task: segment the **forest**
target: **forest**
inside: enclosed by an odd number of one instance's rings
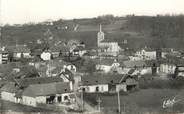
[[[137,16],[131,15],[133,16],[127,16],[127,24],[126,26],[128,30],[132,30],[134,31],[141,32],[145,33],[146,32],[150,33],[151,36],[161,38],[184,38],[184,15],[179,15],[175,16],[165,15],[166,16],[158,15],[153,17],[145,16]]]

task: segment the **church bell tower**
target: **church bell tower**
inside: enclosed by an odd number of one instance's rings
[[[102,27],[100,23],[100,30],[97,35],[97,45],[99,48],[101,41],[105,40],[104,39],[104,32],[102,32]]]

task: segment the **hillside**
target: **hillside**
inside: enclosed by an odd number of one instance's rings
[[[184,22],[179,18],[175,24],[175,20],[173,19],[178,17],[171,17],[167,18],[167,17],[162,18],[152,17],[140,17],[135,16],[123,18],[107,16],[107,17],[94,18],[88,19],[61,20],[56,21],[51,25],[43,23],[27,25],[17,26],[7,26],[3,27],[2,32],[2,36],[3,42],[9,45],[14,45],[15,43],[22,44],[32,42],[36,42],[37,39],[43,39],[45,40],[49,38],[44,34],[49,28],[55,40],[62,40],[66,41],[71,39],[75,39],[85,43],[88,48],[96,47],[96,41],[97,33],[99,30],[99,24],[102,23],[103,29],[105,33],[105,38],[115,41],[118,41],[119,45],[122,47],[134,48],[135,49],[146,46],[156,48],[160,46],[162,47],[166,47],[183,48],[184,39],[183,38],[183,30],[182,32],[183,24],[179,25],[179,24]],[[123,44],[124,38],[128,41],[127,45]],[[159,23],[156,23],[158,20],[164,28],[159,27]],[[171,29],[175,27],[175,30]],[[172,24],[167,24],[167,22]],[[153,30],[153,26],[155,27]]]

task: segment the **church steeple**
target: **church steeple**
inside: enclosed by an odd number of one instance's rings
[[[102,32],[102,27],[100,23],[100,32]]]
[[[102,25],[100,23],[100,29],[97,35],[97,45],[100,46],[101,41],[105,40],[104,39],[104,32],[102,32]]]

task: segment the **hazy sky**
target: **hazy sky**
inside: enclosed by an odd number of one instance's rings
[[[143,15],[169,14],[179,14],[184,13],[184,0],[0,0],[1,2],[1,19],[3,23],[8,23],[12,24],[17,23],[38,22],[43,21],[48,19],[52,19],[65,18],[63,19],[79,18],[94,17],[105,14],[113,14],[119,16],[130,14]]]

